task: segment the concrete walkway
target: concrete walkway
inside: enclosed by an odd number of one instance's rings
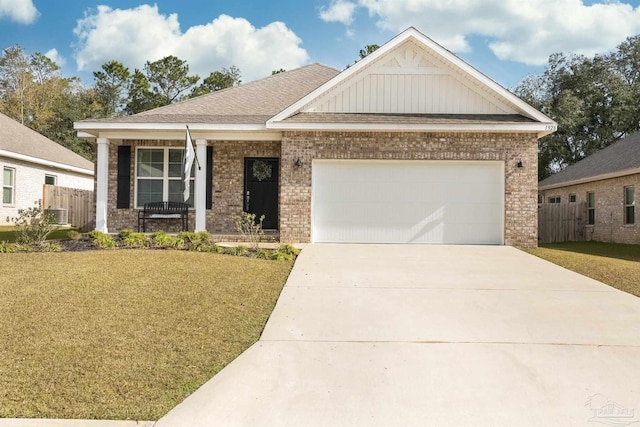
[[[301,254],[259,342],[244,353],[189,398],[156,423],[156,427],[197,426],[319,426],[558,426],[629,425],[640,418],[640,299],[508,247],[372,245],[325,245],[308,245]]]

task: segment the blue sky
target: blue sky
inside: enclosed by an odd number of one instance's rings
[[[93,83],[92,71],[98,70],[103,63],[115,58],[131,68],[140,68],[146,60],[154,60],[172,54],[188,61],[193,72],[205,77],[209,72],[234,65],[240,68],[245,82],[271,74],[272,69],[290,69],[312,62],[318,62],[341,69],[358,58],[358,51],[366,44],[382,44],[407,27],[413,26],[457,54],[476,68],[510,89],[527,75],[540,72],[550,53],[570,52],[588,55],[610,51],[627,37],[640,33],[640,1],[520,0],[275,0],[268,1],[162,0],[151,2],[127,0],[0,0],[0,47],[5,48],[19,43],[28,53],[44,52],[61,65],[65,76],[78,75],[89,84]]]

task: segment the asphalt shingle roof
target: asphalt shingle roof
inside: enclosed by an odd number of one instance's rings
[[[640,132],[628,136],[613,144],[597,152],[551,176],[539,182],[539,187],[543,187],[590,178],[631,169],[640,168]]]
[[[0,149],[23,155],[76,167],[93,171],[94,167],[93,163],[70,150],[25,126],[9,117],[0,113]]]
[[[264,124],[269,119],[334,77],[339,74],[338,70],[319,64],[315,63],[234,87],[214,92],[174,104],[150,110],[129,116],[102,120],[87,120],[93,122],[118,123],[204,123],[227,124]]]

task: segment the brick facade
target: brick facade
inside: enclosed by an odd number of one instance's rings
[[[280,197],[279,202],[280,240],[288,242],[309,242],[311,238],[311,168],[313,159],[383,159],[406,160],[480,160],[503,161],[505,166],[505,244],[524,247],[535,247],[537,243],[537,134],[475,133],[366,132],[285,132],[282,141],[210,141],[213,148],[213,209],[206,212],[206,230],[216,234],[226,234],[235,232],[234,219],[242,212],[244,185],[244,157],[280,157]],[[137,227],[137,210],[133,209],[135,189],[134,165],[135,161],[135,147],[146,146],[169,147],[182,147],[183,141],[127,140],[120,143],[133,146],[131,167],[131,197],[129,209],[116,209],[117,143],[111,142],[109,150],[108,226],[110,231]],[[177,223],[163,222],[150,223],[148,230],[176,231]],[[195,226],[195,211],[190,217],[190,230]],[[303,163],[301,167],[293,166],[298,157]],[[516,167],[519,160],[524,164],[523,168]]]
[[[524,247],[537,247],[537,136],[533,134],[463,133],[371,132],[285,132],[282,142],[280,210],[280,241],[307,242],[311,239],[311,167],[313,159],[375,159],[414,160],[494,160],[505,161],[505,244]],[[293,164],[299,157],[303,163],[302,167],[294,169]],[[516,166],[520,160],[524,164],[523,169]]]
[[[220,234],[235,233],[234,219],[243,211],[244,157],[280,157],[280,142],[276,141],[263,142],[239,141],[212,141],[208,144],[213,147],[213,208],[206,213],[206,229],[213,233]],[[115,232],[124,229],[137,229],[138,209],[134,209],[135,191],[135,152],[137,147],[167,147],[184,148],[184,141],[139,140],[125,140],[118,144],[111,142],[109,149],[108,227],[110,232]],[[117,193],[117,145],[128,145],[132,147],[132,152],[130,168],[131,183],[130,188],[130,209],[116,209]],[[160,231],[175,232],[180,231],[180,222],[172,220],[165,221],[159,220],[147,221],[147,231]],[[195,226],[195,211],[191,211],[189,217],[189,229],[193,230]],[[198,159],[202,164],[205,159]]]
[[[560,197],[560,203],[569,203],[569,194],[575,194],[577,203],[587,203],[587,192],[594,192],[595,198],[595,225],[585,225],[585,239],[590,240],[634,244],[640,244],[640,231],[638,201],[635,207],[635,223],[628,225],[624,224],[624,186],[634,186],[636,200],[640,195],[640,174],[624,176],[546,190],[540,192],[544,203],[548,203],[550,197]],[[587,213],[582,213],[586,223]]]

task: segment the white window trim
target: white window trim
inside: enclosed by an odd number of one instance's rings
[[[16,169],[12,167],[4,166],[3,169],[3,205],[8,206],[14,206],[15,204],[15,198],[16,176]],[[7,185],[4,181],[4,171],[7,170],[11,171],[12,181],[11,185]],[[9,202],[5,202],[4,199],[4,189],[7,188],[11,188],[11,201]]]
[[[53,179],[54,183],[48,185],[57,185],[57,175],[47,174],[45,174],[45,184],[48,177],[54,178]]]
[[[182,177],[169,177],[169,150],[173,149],[176,150],[184,150],[184,147],[170,146],[154,147],[156,146],[141,146],[136,148],[134,163],[134,209],[143,209],[143,207],[138,205],[138,201],[137,199],[138,193],[137,188],[139,179],[146,180],[146,179],[155,180],[159,180],[161,177],[138,177],[137,172],[139,150],[164,150],[163,165],[163,174],[162,178],[163,182],[163,201],[167,201],[169,196],[169,187],[168,182],[177,180],[182,181]],[[194,189],[195,181],[195,177],[192,176],[190,186]],[[194,192],[194,206],[195,206],[195,190]],[[189,207],[189,210],[194,210],[194,207]]]
[[[586,225],[589,226],[593,226],[595,225],[596,217],[596,213],[595,211],[596,207],[596,203],[595,192],[593,191],[589,191],[586,193],[587,209],[587,218]],[[593,223],[589,223],[589,214],[590,210],[593,210],[594,214],[593,215],[593,219],[594,217]],[[593,193],[593,207],[589,207],[589,195]]]
[[[635,190],[635,186],[631,185],[632,186],[624,186],[623,189],[623,202],[624,210],[623,215],[624,225],[628,225],[630,226],[635,225]],[[632,222],[628,222],[627,215],[627,209],[631,206],[634,210],[634,221]],[[627,200],[627,189],[632,189],[634,196],[633,198],[634,200],[632,203],[628,203]]]

